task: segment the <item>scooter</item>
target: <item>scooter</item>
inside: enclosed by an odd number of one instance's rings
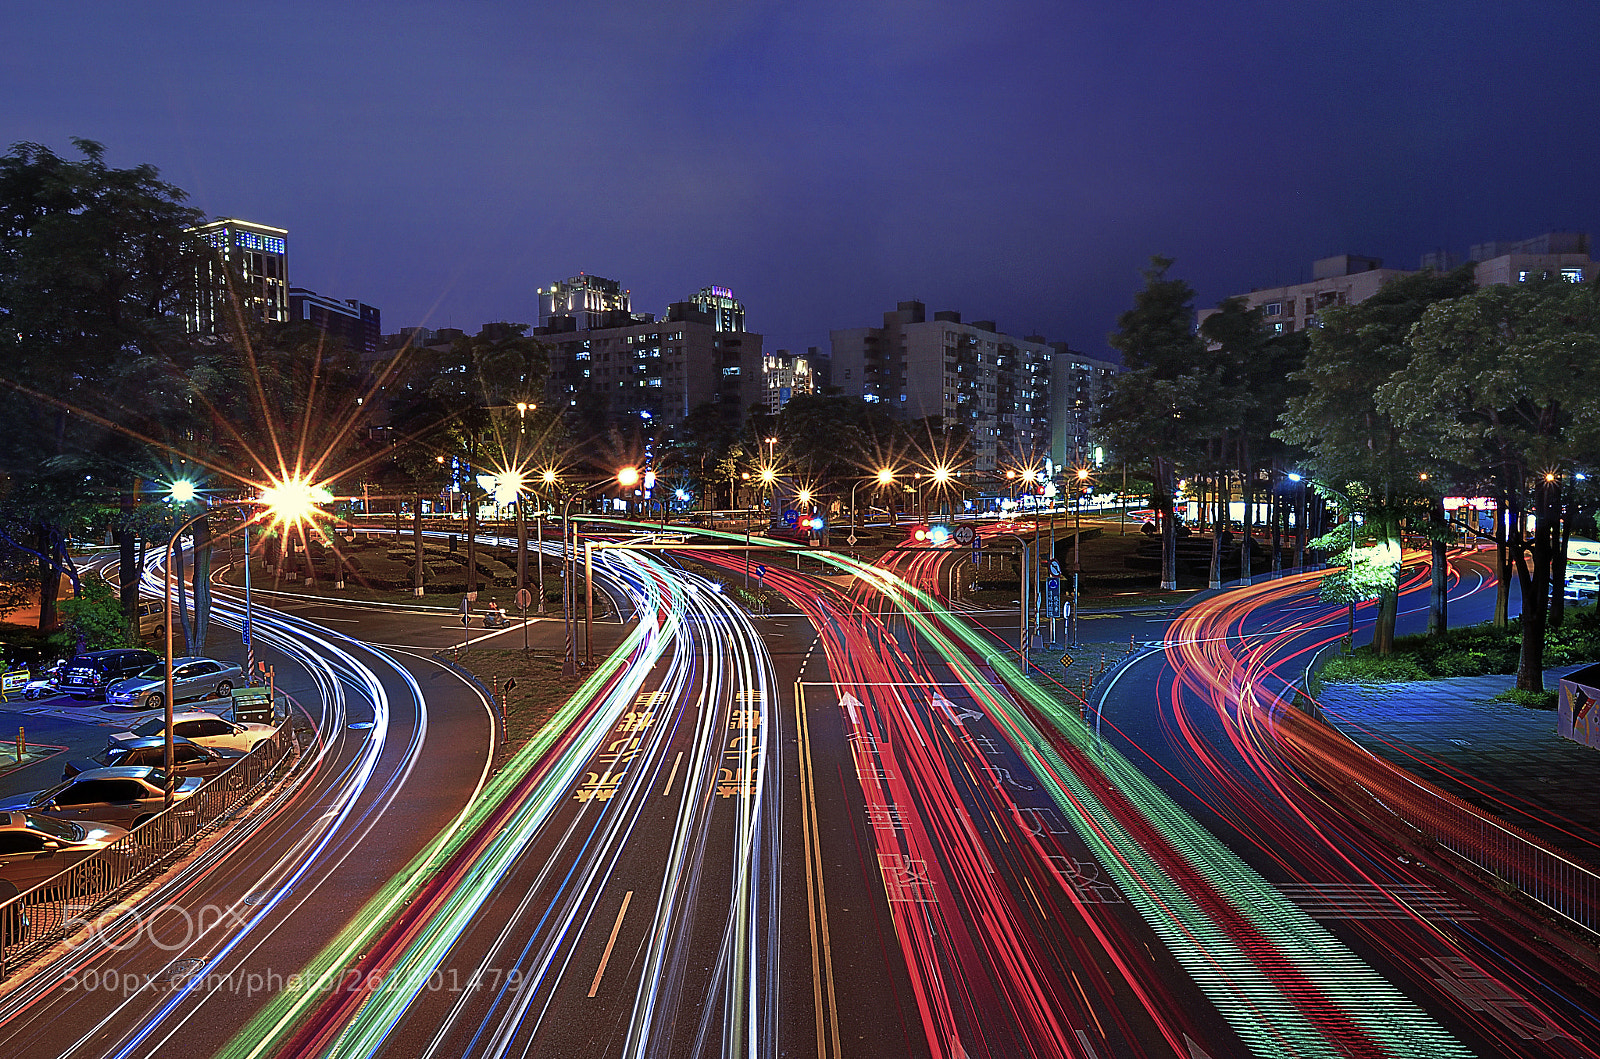
[[[485,629],[493,629],[507,627],[510,623],[509,618],[502,612],[485,612],[482,619],[482,624]]]

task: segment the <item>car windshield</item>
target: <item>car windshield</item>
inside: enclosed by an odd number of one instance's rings
[[[75,823],[35,814],[25,814],[25,825],[34,831],[71,842],[79,842],[83,840],[86,833],[84,829]]]
[[[153,717],[131,730],[135,736],[148,738],[163,735],[165,720],[158,717]]]
[[[165,675],[164,664],[159,664],[148,667],[135,675],[140,679],[164,679]]]

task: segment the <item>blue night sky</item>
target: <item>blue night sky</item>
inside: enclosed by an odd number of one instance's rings
[[[1249,288],[1307,279],[1313,258],[1352,251],[1411,269],[1422,252],[1561,229],[1595,231],[1600,98],[1594,84],[1600,4],[1564,2],[1080,3],[1075,0],[734,0],[506,2],[43,4],[0,0],[0,126],[5,144],[32,140],[69,155],[74,135],[104,142],[112,165],[154,164],[202,210],[289,228],[293,283],[381,308],[386,332],[416,324],[474,329],[489,319],[537,322],[537,287],[583,270],[622,281],[638,310],[657,312],[711,283],[733,288],[768,348],[826,346],[829,329],[875,324],[896,301],[912,298],[1100,355],[1151,254],[1169,254],[1204,306]]]

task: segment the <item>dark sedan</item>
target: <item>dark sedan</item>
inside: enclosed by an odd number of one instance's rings
[[[66,766],[64,780],[90,769],[141,766],[165,768],[165,739],[160,737],[134,739],[111,746],[92,763],[71,763]],[[209,778],[224,771],[246,755],[242,750],[203,746],[181,736],[173,739],[173,775],[181,777],[195,776]]]

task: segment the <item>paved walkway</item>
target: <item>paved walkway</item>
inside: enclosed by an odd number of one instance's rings
[[[1324,685],[1319,698],[1326,719],[1358,743],[1449,792],[1496,815],[1571,856],[1600,868],[1600,752],[1558,736],[1555,714],[1494,700],[1494,696],[1515,686],[1512,674],[1378,685]],[[1554,687],[1558,677],[1582,666],[1546,670],[1546,687]]]

